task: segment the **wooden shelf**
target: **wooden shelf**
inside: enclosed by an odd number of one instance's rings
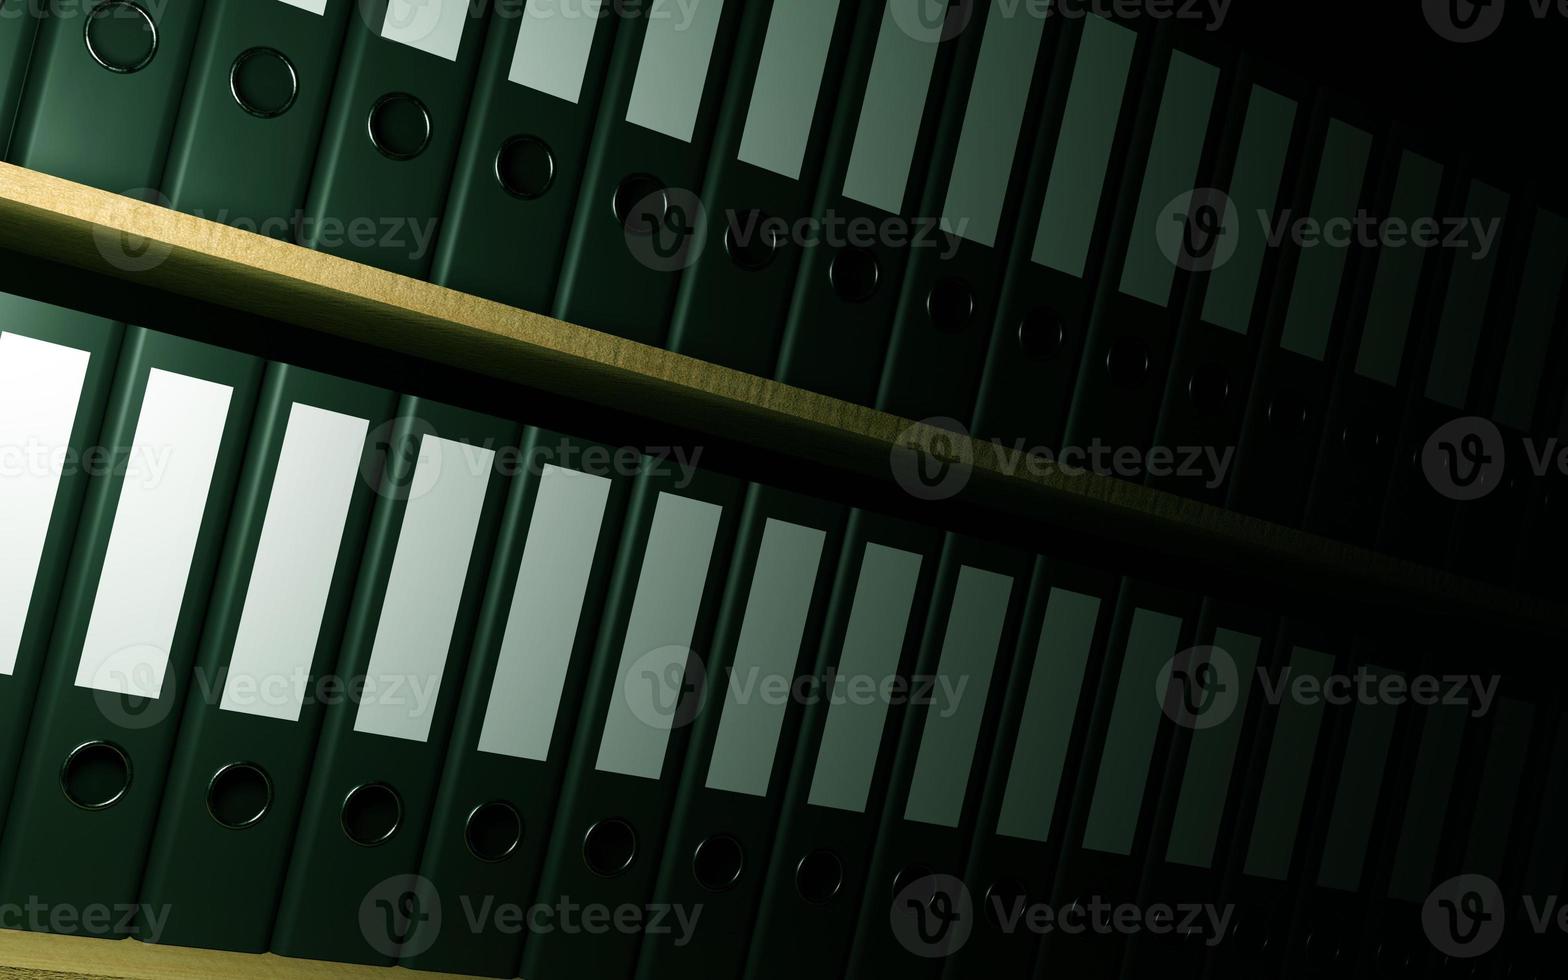
[[[807,460],[894,486],[888,458],[896,446],[925,445],[935,431],[900,418],[454,291],[10,165],[0,164],[0,248],[225,307],[562,396],[584,400],[681,428]],[[1041,518],[1063,528],[1090,528],[1110,546],[1153,548],[1169,556],[1203,555],[1206,561],[1260,576],[1315,582],[1344,596],[1372,595],[1486,618],[1492,622],[1559,635],[1568,627],[1568,606],[1538,599],[1109,478],[1009,471],[1002,453],[985,441],[958,440],[953,446],[972,458],[973,473],[958,501],[990,511]],[[222,343],[221,327],[214,326],[210,340]],[[123,235],[137,245],[128,253]]]
[[[367,980],[371,978],[435,978],[456,976],[402,968],[391,974],[386,968],[301,960],[267,954],[257,955],[148,944],[130,939],[115,940],[0,930],[0,977],[4,980],[59,980],[81,978],[96,980],[208,980],[219,977],[235,980]]]

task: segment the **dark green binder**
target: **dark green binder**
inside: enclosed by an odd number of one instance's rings
[[[535,930],[524,945],[521,973],[534,977],[627,976],[633,969],[643,928],[681,928],[678,915],[639,920],[635,927],[596,931],[587,927],[589,910],[643,909],[644,915],[668,829],[669,809],[689,741],[691,719],[717,685],[720,656],[710,641],[735,576],[732,560],[744,486],[732,478],[711,472],[678,474],[649,472],[640,476],[631,501],[579,714],[583,722],[576,730],[532,908],[546,910],[548,928]],[[572,928],[570,906],[583,909],[582,927]]]
[[[320,680],[335,661],[374,500],[380,450],[374,440],[385,438],[397,401],[392,393],[274,363],[265,381],[229,532],[140,891],[144,909],[166,910],[156,935],[144,926],[143,938],[174,944],[254,952],[266,951],[327,693]]]
[[[810,211],[828,138],[838,113],[852,111],[857,86],[863,85],[881,15],[880,4],[830,0],[772,4],[768,20],[742,32],[701,193],[707,212],[706,243],[679,281],[668,346],[677,352],[759,375],[772,371],[803,245],[780,227],[792,227]]]
[[[906,712],[869,863],[868,882],[848,956],[846,977],[859,978],[885,976],[890,970],[907,977],[939,978],[946,958],[959,949],[975,919],[943,921],[942,915],[962,914],[966,896],[973,904],[974,888],[961,880],[976,827],[991,753],[999,726],[998,709],[1009,681],[1035,559],[1024,553],[972,538],[948,536],[915,668],[920,691],[931,677],[931,690]]]
[[[851,512],[821,641],[811,676],[835,681],[831,696],[813,699],[805,708],[772,847],[764,868],[759,917],[752,934],[743,977],[792,978],[826,973],[845,965],[862,896],[884,887],[868,880],[870,852],[907,701],[893,704],[895,688],[907,683],[920,647],[926,606],[934,588],[942,536],[937,532],[864,511]]]
[[[300,241],[309,247],[420,279],[429,270],[483,44],[489,0],[472,3],[419,3],[414,0],[362,0],[351,18],[302,217]]]
[[[505,501],[507,477],[520,434],[517,424],[406,396],[386,443],[389,456],[332,683],[335,694],[327,711],[289,863],[270,948],[283,955],[389,965],[406,952],[415,925],[435,907],[436,898],[415,880],[417,870]]]
[[[42,18],[7,158],[17,164],[105,190],[156,199],[203,8],[203,0],[154,3],[137,0],[104,0],[52,10]]]
[[[498,4],[494,11],[443,218],[431,278],[442,285],[532,311],[547,312],[552,308],[566,242],[576,208],[610,54],[622,18],[617,12],[598,17],[567,17],[552,4],[530,3],[518,13],[514,4]]]
[[[671,931],[644,937],[635,975],[639,980],[701,976],[737,976],[758,917],[763,877],[806,699],[778,692],[806,674],[819,640],[841,544],[846,513],[842,506],[753,485],[742,518],[731,600],[716,626],[714,650],[721,655],[717,683],[692,723],[691,743],[673,805],[669,832],[652,893],[654,907],[703,908],[687,935]]]
[[[509,917],[532,902],[577,724],[583,685],[599,630],[632,477],[589,461],[612,459],[609,450],[543,430],[529,429],[522,444],[528,468],[513,482],[469,666],[419,871],[441,897],[441,926],[430,920],[417,924],[404,964],[415,968],[503,977],[515,977],[526,932]]]
[[[101,441],[113,458],[108,472],[92,480],[71,554],[70,567],[0,851],[0,895],[19,904],[38,901],[50,908],[118,907],[121,915],[42,916],[22,923],[29,929],[113,936],[131,933],[138,887],[179,719],[178,707],[190,690],[190,673],[243,459],[263,367],[255,358],[134,327],[128,331]]]
[[[35,446],[46,452],[65,450],[64,466],[39,465],[41,458],[11,460],[24,468],[0,484],[0,547],[14,565],[0,599],[0,743],[0,815],[6,811],[69,563],[70,549],[91,477],[83,464],[101,429],[124,330],[119,324],[15,296],[0,293],[0,401],[0,445],[21,448]]]
[[[1010,7],[998,2],[986,17],[977,16],[966,30],[983,35],[981,43],[963,49],[943,100],[945,105],[919,211],[924,216],[940,216],[943,232],[911,250],[875,404],[880,409],[911,420],[942,416],[970,424],[986,357],[1007,255],[1020,223],[1017,218],[1039,132],[1060,112],[1067,88],[1055,62],[1065,19],[1049,18],[1043,5],[1009,16]]]
[[[37,31],[38,21],[31,6],[23,0],[0,0],[0,65],[5,66],[0,71],[0,155],[4,154],[9,140]]]
[[[196,44],[162,187],[176,209],[275,238],[292,240],[308,189],[347,24],[359,0],[286,0],[259,4],[253,0],[210,0]]]
[[[697,236],[702,204],[696,197],[730,67],[734,40],[743,20],[746,34],[755,34],[770,8],[766,3],[708,0],[678,11],[673,3],[655,7],[619,28],[564,258],[552,312],[563,319],[648,344],[663,344],[680,274],[702,243]]]

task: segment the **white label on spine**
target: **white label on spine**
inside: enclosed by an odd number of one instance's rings
[[[509,81],[575,104],[579,101],[600,19],[601,0],[529,0],[523,14],[508,76]]]
[[[620,660],[596,763],[597,770],[656,780],[662,773],[670,730],[685,705],[688,690],[685,673],[722,510],[718,505],[666,493],[659,494],[623,643]]]
[[[468,25],[470,5],[469,0],[389,0],[381,32],[383,38],[403,44],[450,61],[456,61],[461,44],[464,28]]]
[[[945,20],[945,4],[941,5],[942,16],[926,16],[933,8],[931,0],[889,0],[874,56],[844,186],[844,196],[894,214],[901,212]]]
[[[925,723],[905,813],[907,820],[954,828],[959,826],[996,660],[1000,647],[1013,585],[1011,577],[967,566],[959,572],[938,669],[940,689],[954,699],[951,703],[935,702],[925,709]]]
[[[0,676],[13,674],[61,478],[61,463],[67,450],[90,359],[88,352],[11,333],[0,333],[0,540],[0,668]]]
[[[152,699],[160,695],[217,460],[232,392],[230,386],[152,368],[149,375],[75,679],[76,686]]]
[[[995,0],[986,30],[958,144],[943,213],[945,230],[987,247],[994,247],[1002,223],[1004,202],[1015,160],[1034,70],[1044,32],[1045,15],[1042,9],[1020,19],[1007,16],[1011,0]]]
[[[351,505],[369,422],[363,419],[299,403],[292,405],[266,510],[220,702],[220,709],[292,722],[299,719]]]
[[[919,555],[873,544],[866,548],[840,656],[839,675],[854,691],[873,687],[884,696],[836,698],[829,709],[808,799],[809,804],[864,813],[890,704],[885,696],[897,671],[917,587],[921,560]]]
[[[547,760],[611,487],[609,479],[547,464],[542,472],[479,739],[479,751],[541,761]]]
[[[674,0],[653,0],[646,13],[648,20],[645,37],[626,117],[627,121],[684,142],[691,141],[702,102],[707,76],[724,4],[723,0],[701,0],[678,3]]]
[[[427,435],[422,438],[412,484],[418,492],[407,501],[354,727],[354,731],[425,742],[428,738],[494,461],[494,451]]]
[[[280,0],[284,3],[317,15],[324,15],[328,0]]]
[[[787,687],[794,679],[826,535],[820,530],[771,519],[766,523],[749,594],[706,782],[707,788],[766,797],[787,705],[784,699],[770,698],[764,693],[780,683]]]
[[[799,178],[810,137],[839,6],[838,0],[798,0],[774,5],[752,93],[737,159],[792,179]]]

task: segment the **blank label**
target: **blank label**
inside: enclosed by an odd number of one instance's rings
[[[1414,313],[1422,268],[1428,249],[1408,245],[1400,248],[1379,248],[1376,254],[1377,267],[1355,369],[1358,374],[1390,386],[1397,386],[1407,337]],[[1389,217],[1406,222],[1406,228],[1419,219],[1432,220],[1436,213],[1443,174],[1442,166],[1407,150],[1402,157]]]
[[[284,3],[317,15],[324,15],[328,0],[280,0]]]
[[[893,214],[901,213],[943,27],[943,19],[923,16],[929,0],[889,0],[877,43],[843,190],[846,197]]]
[[[1384,780],[1385,769],[1399,707],[1389,702],[1374,702],[1355,705],[1349,735],[1319,867],[1318,883],[1323,886],[1353,892],[1359,889],[1366,856]],[[1270,877],[1282,880],[1288,869],[1290,852],[1281,844],[1275,847],[1285,860],[1272,860],[1266,865]],[[1284,807],[1275,807],[1276,814],[1285,815]],[[1287,803],[1296,798],[1293,794],[1285,798]]]
[[[1107,178],[1107,170],[1138,36],[1131,29],[1092,15],[1086,19],[1063,116],[1032,255],[1035,263],[1082,278]]]
[[[821,530],[770,519],[766,525],[753,577],[706,783],[707,787],[762,797],[767,793],[787,704],[770,693],[770,687],[792,684],[818,575],[825,535]]]
[[[0,557],[0,633],[0,676],[13,674],[30,602],[41,563],[61,476],[59,463],[69,443],[90,360],[89,352],[9,333],[0,333]]]
[[[596,31],[600,23],[601,0],[530,0],[524,10],[508,74],[509,81],[575,104],[579,101]]]
[[[292,405],[220,703],[220,709],[290,721],[299,718],[352,499],[369,421],[303,404]]]
[[[1427,397],[1461,411],[1467,402],[1471,377],[1475,367],[1476,353],[1483,328],[1499,249],[1495,239],[1485,257],[1477,257],[1478,243],[1455,253],[1448,280],[1448,287],[1440,321],[1426,388]],[[1472,183],[1464,213],[1474,222],[1484,222],[1488,234],[1501,231],[1509,202],[1507,195],[1483,182]]]
[[[469,20],[470,0],[389,0],[382,28],[382,37],[451,61],[457,60],[464,30]]]
[[[538,761],[547,760],[611,487],[609,479],[547,464],[542,472],[479,739],[479,751]]]
[[[992,676],[1003,635],[1013,582],[1010,577],[967,566],[960,570],[938,669],[939,682],[933,704],[926,709],[926,719],[905,815],[908,820],[955,828],[959,825]]]
[[[1061,778],[1101,602],[1099,598],[1054,588],[1049,596],[999,820],[998,834],[1044,843],[1049,837]]]
[[[1246,858],[1245,872],[1249,875],[1283,881],[1289,871],[1324,707],[1321,699],[1286,698],[1277,709],[1278,713]],[[1298,646],[1292,651],[1291,678],[1312,677],[1321,685],[1329,676],[1335,664],[1331,656]]]
[[[838,0],[798,0],[774,5],[756,77],[737,159],[792,179],[799,178],[812,127],[839,6]]]
[[[839,676],[849,681],[844,690],[852,692],[874,684],[877,694],[867,697],[846,695],[835,699],[829,709],[808,799],[809,804],[856,812],[865,811],[889,705],[885,695],[888,684],[896,675],[916,591],[921,562],[920,556],[873,543],[866,548],[840,656]]]
[[[657,780],[662,773],[670,731],[687,691],[685,674],[692,653],[691,646],[722,512],[721,506],[668,493],[659,494],[639,577],[596,764],[598,770]]]
[[[1502,382],[1498,388],[1493,416],[1501,424],[1520,431],[1529,431],[1533,420],[1560,296],[1562,281],[1568,261],[1568,222],[1553,213],[1540,211],[1537,215],[1502,371]]]
[[[1007,16],[1014,0],[995,0],[986,31],[967,107],[943,213],[945,229],[986,247],[994,247],[1003,216],[1002,211],[1013,167],[1045,23],[1043,11],[1018,17]]]
[[[231,387],[153,368],[145,392],[75,680],[76,686],[148,698],[159,697],[217,460],[232,392]]]
[[[691,142],[704,93],[712,55],[725,0],[701,0],[678,3],[674,0],[654,0],[646,9],[648,24],[627,113],[627,121],[684,142]]]
[[[416,493],[407,501],[354,727],[355,731],[422,742],[427,741],[493,465],[494,451],[427,435],[422,438],[412,483]]]

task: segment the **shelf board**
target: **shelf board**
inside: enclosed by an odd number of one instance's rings
[[[580,399],[744,445],[758,446],[880,481],[897,493],[888,462],[894,447],[931,444],[936,430],[880,412],[166,209],[6,164],[0,164],[0,247],[175,294],[562,396]],[[1195,555],[1272,580],[1312,582],[1339,594],[1375,596],[1463,613],[1530,630],[1560,635],[1568,622],[1568,607],[1106,477],[1011,471],[1003,452],[987,441],[962,439],[950,444],[972,459],[973,473],[957,501],[986,511],[1045,518],[1063,528],[1090,528],[1110,546],[1152,548],[1170,557]],[[211,341],[222,343],[221,326],[213,326]]]
[[[133,939],[110,940],[90,937],[56,935],[0,929],[0,978],[20,980],[184,980],[210,980],[216,976],[241,980],[369,980],[373,978],[450,978],[456,975],[399,968],[394,974],[385,968],[296,959],[267,954],[247,954],[142,943]]]

